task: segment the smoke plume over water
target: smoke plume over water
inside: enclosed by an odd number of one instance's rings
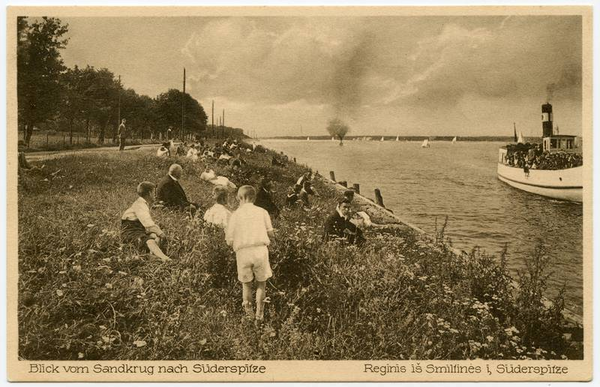
[[[370,43],[371,39],[368,34],[363,34],[355,39],[355,44],[351,45],[341,57],[335,61],[335,68],[333,72],[331,82],[327,91],[331,103],[336,117],[356,117],[360,115],[360,111],[363,91],[362,89],[364,78],[368,71],[371,63]]]
[[[569,66],[564,68],[558,81],[547,85],[547,101],[550,102],[557,96],[573,97],[581,93],[581,79],[582,81],[581,67],[577,66]]]

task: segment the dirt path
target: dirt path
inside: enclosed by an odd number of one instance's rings
[[[119,152],[118,147],[101,147],[97,148],[93,148],[69,150],[53,151],[47,151],[26,153],[26,157],[28,161],[39,161],[58,158],[72,155],[76,154],[95,153],[108,153]],[[158,148],[160,144],[145,144],[141,145],[133,145],[125,147],[125,151],[136,151],[151,148]]]

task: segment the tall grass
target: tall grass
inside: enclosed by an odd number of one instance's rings
[[[545,289],[545,261],[541,250],[534,251],[527,272],[522,273],[519,290],[510,285],[513,281],[506,268],[506,256],[495,259],[477,250],[457,257],[444,241],[443,233],[432,242],[406,229],[390,228],[365,230],[369,243],[361,249],[322,242],[323,222],[335,206],[336,191],[319,180],[315,186],[321,196],[313,198],[311,210],[285,209],[274,223],[277,235],[269,251],[274,274],[267,287],[269,299],[263,330],[242,321],[241,287],[237,281],[234,253],[224,244],[223,231],[187,218],[185,214],[157,209],[152,214],[170,238],[169,253],[175,261],[164,264],[119,243],[119,215],[136,199],[135,185],[142,180],[158,181],[175,159],[158,159],[149,153],[116,153],[73,156],[44,162],[45,167],[23,176],[19,190],[19,355],[26,359],[463,359],[581,358],[583,351],[564,340],[565,325],[559,301],[551,311],[539,304]],[[238,184],[255,184],[263,174],[275,179],[276,201],[283,205],[286,190],[305,169],[289,162],[285,167],[271,167],[269,154],[250,154],[240,173],[218,166],[216,170]],[[211,185],[198,179],[205,165],[178,159],[186,171],[181,183],[192,200],[201,203],[203,211],[211,205]]]

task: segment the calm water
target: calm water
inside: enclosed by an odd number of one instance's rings
[[[436,217],[439,225],[448,217],[446,233],[455,247],[469,251],[478,245],[489,253],[497,255],[507,242],[509,263],[513,272],[524,267],[523,258],[532,252],[537,240],[545,242],[551,258],[550,290],[555,293],[565,282],[569,306],[574,312],[581,313],[582,291],[583,208],[581,204],[556,201],[517,190],[499,181],[496,176],[497,149],[504,143],[490,142],[433,142],[430,148],[421,148],[420,142],[346,141],[343,147],[332,141],[262,140],[262,144],[271,149],[281,151],[318,171],[327,178],[330,171],[335,171],[337,181],[346,180],[349,184],[360,183],[362,195],[374,198],[373,188],[380,188],[385,204],[401,217],[430,233],[434,233]]]

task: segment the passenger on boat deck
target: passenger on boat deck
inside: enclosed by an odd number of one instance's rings
[[[343,199],[338,202],[335,212],[326,220],[325,224],[324,237],[325,241],[329,241],[336,240],[359,246],[363,245],[366,240],[361,229],[351,222],[352,217],[351,212],[351,202],[347,199]]]
[[[225,229],[227,228],[228,222],[231,215],[231,211],[226,207],[227,205],[228,192],[226,188],[221,186],[216,186],[213,190],[213,199],[215,200],[215,204],[205,212],[204,219],[207,223],[215,225]]]

